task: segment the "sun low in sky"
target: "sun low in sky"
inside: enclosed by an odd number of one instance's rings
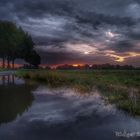
[[[87,55],[90,53],[87,51],[85,51],[84,54]]]

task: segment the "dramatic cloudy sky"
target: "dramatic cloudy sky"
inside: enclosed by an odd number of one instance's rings
[[[22,26],[23,29],[29,32],[32,36],[36,44],[36,49],[42,58],[42,63],[50,64],[53,65],[69,63],[74,64],[78,63],[81,64],[87,63],[91,64],[98,63],[128,64],[131,64],[136,66],[140,66],[139,57],[140,59],[140,0],[0,0],[0,20],[9,20],[14,22],[18,25]]]

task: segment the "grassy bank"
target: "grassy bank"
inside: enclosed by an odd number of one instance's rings
[[[102,94],[105,98],[105,99],[111,103],[116,104],[117,107],[126,111],[133,115],[140,115],[140,71],[136,70],[105,70],[85,71],[51,71],[39,70],[35,70],[33,71],[19,71],[18,70],[17,75],[25,79],[29,79],[34,81],[41,82],[45,83],[52,87],[65,86],[67,86],[73,88],[78,91],[83,93],[87,92],[91,92],[93,88],[97,88]]]
[[[0,72],[8,70],[9,69],[0,68]]]

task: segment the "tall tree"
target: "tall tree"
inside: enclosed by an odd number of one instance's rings
[[[0,57],[2,58],[3,62],[3,67],[5,67],[5,60],[7,60],[7,66],[9,69],[10,65],[10,61],[12,61],[12,65],[14,69],[14,62],[16,58],[20,58],[23,59],[32,65],[36,66],[40,64],[40,56],[35,52],[34,47],[34,43],[31,37],[31,36],[27,35],[29,34],[25,32],[20,28],[19,28],[13,23],[5,21],[0,21]],[[33,57],[35,59],[36,63],[33,61]]]
[[[21,34],[19,29],[18,29],[14,23],[9,22],[5,21],[1,21],[0,24],[0,49],[1,55],[3,59],[3,68],[5,65],[5,59],[7,59],[7,66],[9,69],[10,65],[10,60],[14,61],[14,60],[16,57],[17,49],[20,44],[21,43],[23,39],[22,38],[22,34]]]
[[[35,66],[36,68],[40,63],[41,59],[39,55],[38,55],[34,49],[34,45],[35,45],[30,35],[27,34],[29,33],[25,33],[24,38],[24,40],[19,48],[19,52],[18,50],[19,54],[19,57],[23,59],[31,65]]]
[[[6,54],[7,43],[5,31],[4,22],[1,22],[0,20],[0,56],[2,59],[2,64],[3,68],[5,68],[5,64]]]
[[[29,63],[31,66],[38,67],[38,65],[39,65],[41,60],[40,56],[36,53],[37,52],[33,50],[29,53],[28,54],[25,59],[25,61]]]

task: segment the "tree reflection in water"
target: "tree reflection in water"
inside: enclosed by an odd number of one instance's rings
[[[17,116],[22,115],[22,113],[26,111],[31,105],[34,98],[32,93],[31,92],[33,89],[34,88],[30,86],[22,83],[23,84],[15,84],[16,82],[16,78],[12,75],[7,75],[9,76],[4,76],[0,77],[1,84],[0,87],[0,124],[5,123],[11,122],[11,121],[15,120]]]
[[[23,80],[16,77],[12,74],[10,75],[11,74],[7,75],[0,76],[0,85],[7,86],[7,85],[11,85],[14,84],[12,85],[18,84],[22,84],[25,82]]]

